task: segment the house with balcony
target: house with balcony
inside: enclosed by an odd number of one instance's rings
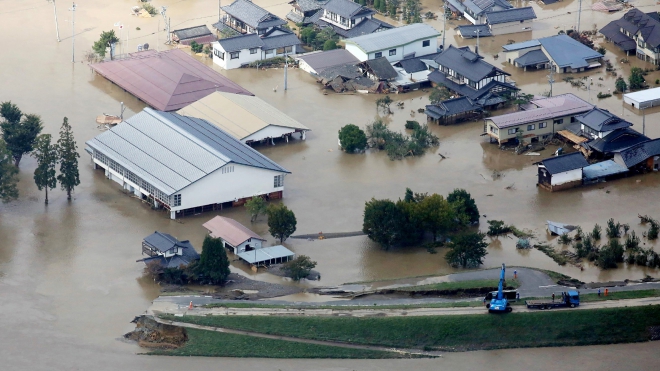
[[[553,36],[506,45],[502,47],[504,49],[506,61],[515,66],[526,69],[540,69],[551,68],[558,73],[566,73],[583,72],[587,70],[601,66],[603,55],[579,42],[567,35],[562,34]]]
[[[288,23],[287,22],[255,4],[249,0],[236,0],[231,4],[221,8],[225,14],[221,17],[221,21],[213,25],[218,30],[228,27],[242,34],[253,34],[263,35],[274,28],[280,27]]]
[[[338,35],[343,38],[351,38],[393,28],[393,26],[387,23],[374,18],[375,11],[354,1],[348,0],[325,0],[321,1],[313,0],[295,0],[290,3],[293,9],[286,17],[296,23],[301,23],[304,25],[314,24],[321,29],[329,27]]]
[[[604,27],[599,32],[610,42],[629,55],[634,52],[637,58],[656,65],[660,65],[660,23],[657,11],[646,13],[634,8],[624,14],[623,18],[611,22]]]
[[[213,63],[225,69],[230,69],[239,68],[248,64],[275,57],[292,56],[301,51],[300,46],[302,43],[295,34],[287,29],[276,27],[261,35],[254,33],[240,35],[222,39],[212,43],[213,51]]]
[[[462,13],[465,18],[475,25],[483,24],[487,23],[486,13],[496,11],[500,11],[515,8],[505,0],[447,0],[448,6],[457,10],[457,13]]]

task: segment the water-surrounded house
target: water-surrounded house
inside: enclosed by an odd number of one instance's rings
[[[210,31],[206,25],[201,25],[199,26],[190,27],[172,31],[173,37],[172,36],[173,41],[183,45],[190,45],[193,41],[199,44],[209,44],[217,40],[217,37]]]
[[[425,108],[425,112],[427,116],[427,121],[443,125],[446,125],[458,123],[476,119],[480,117],[483,110],[482,106],[467,97],[459,97],[440,102],[437,104],[427,105]]]
[[[623,99],[624,103],[629,104],[634,108],[641,109],[641,110],[652,107],[660,105],[660,87],[655,88],[647,89],[629,93],[623,95]]]
[[[148,265],[155,264],[163,268],[180,268],[185,267],[200,257],[192,245],[188,240],[180,241],[169,234],[156,231],[154,233],[144,238],[142,244],[142,254],[149,257],[139,260]]]
[[[216,216],[202,225],[207,229],[211,237],[222,239],[224,247],[229,249],[235,254],[262,248],[262,245],[266,240],[234,219],[220,216]]]
[[[408,25],[344,40],[346,45],[345,49],[350,52],[360,61],[384,57],[391,62],[395,62],[406,58],[415,57],[436,53],[438,45],[437,38],[440,34],[437,30],[426,24],[418,23]]]
[[[543,188],[552,191],[557,191],[580,186],[583,180],[583,168],[590,165],[579,151],[572,153],[549,158],[541,161],[537,163],[538,167],[538,185]]]
[[[255,195],[274,199],[281,198],[284,190],[284,176],[290,173],[285,169],[215,125],[202,119],[144,108],[146,109],[86,142],[86,151],[91,155],[94,168],[104,170],[105,176],[119,184],[126,190],[150,204],[156,209],[167,210],[172,218],[240,205]]]
[[[626,12],[621,19],[613,21],[608,24],[599,31],[609,41],[613,43],[620,49],[628,54],[635,53],[637,58],[656,65],[660,65],[660,24],[657,11],[645,13],[638,9],[634,8]]]
[[[316,51],[300,55],[296,57],[296,60],[300,69],[318,77],[320,72],[328,68],[350,64],[355,65],[359,63],[358,59],[352,54],[344,49],[333,49],[335,50],[321,51]]]
[[[558,73],[563,73],[582,72],[592,68],[600,67],[603,57],[603,55],[568,36],[563,34],[501,46],[503,47],[506,61],[515,66],[526,69],[542,69],[551,68]]]
[[[255,34],[262,35],[274,28],[280,27],[287,24],[287,22],[250,1],[251,0],[235,0],[234,2],[221,8],[225,15],[221,16],[221,21],[213,26],[217,29],[221,29],[226,26],[242,34]]]
[[[457,26],[455,29],[462,38],[473,38],[515,33],[530,31],[532,30],[532,21],[537,18],[535,13],[532,7],[524,7],[522,8],[514,8],[495,11],[485,13],[485,23],[481,24],[465,25]]]
[[[628,168],[632,172],[641,173],[660,170],[660,139],[654,139],[617,151],[614,155],[613,160],[619,164]]]
[[[485,24],[487,20],[485,15],[489,12],[505,10],[515,8],[505,0],[447,0],[448,5],[453,8],[459,13],[462,13],[465,18],[475,25],[481,24]]]
[[[225,69],[233,69],[261,61],[277,57],[292,56],[298,53],[300,49],[301,42],[295,34],[287,29],[276,27],[263,34],[259,34],[253,33],[235,36],[218,40],[212,44],[213,50],[213,63]]]

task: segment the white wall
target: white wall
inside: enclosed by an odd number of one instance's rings
[[[258,239],[252,238],[251,239],[237,246],[234,252],[236,254],[245,252],[246,248],[248,245],[254,249],[258,249],[262,248],[262,241]]]
[[[515,33],[528,31],[532,31],[532,20],[526,20],[522,22],[518,21],[498,24],[493,25],[489,25],[490,30],[493,35],[498,35]]]
[[[578,169],[552,175],[551,180],[551,185],[556,186],[554,185],[559,185],[583,179],[582,178],[582,168]]]
[[[369,52],[368,59],[376,59],[376,52],[381,52],[383,57],[387,58],[388,62],[396,62],[402,60],[405,55],[415,53],[415,57],[419,57],[437,52],[438,42],[437,37],[433,37],[424,40],[420,40],[401,46],[393,47],[370,53]],[[389,54],[389,50],[396,49],[396,54],[391,56]],[[423,47],[423,41],[427,40],[430,42],[429,46]],[[360,59],[360,57],[348,49],[348,44],[346,49],[347,49],[362,61],[367,59]],[[365,55],[363,51],[361,55]]]
[[[242,65],[263,59],[261,58],[263,51],[258,48],[256,54],[250,54],[250,49],[241,50],[238,59],[231,59],[230,53],[224,51],[221,45],[216,41],[213,45],[214,52],[213,55],[213,62],[221,67],[225,69],[231,69],[238,68]],[[216,52],[224,52],[224,60],[220,58],[216,55]]]
[[[352,54],[360,61],[364,61],[370,58],[369,57],[362,49],[361,49],[355,45],[354,44],[346,43],[345,48],[348,51]]]
[[[540,44],[539,46],[535,46],[518,50],[511,51],[509,52],[505,52],[505,57],[507,62],[513,64],[515,59],[525,54],[530,51],[535,50],[541,50]]]
[[[246,143],[249,141],[260,141],[264,139],[271,138],[278,138],[282,137],[282,135],[295,132],[296,129],[288,127],[277,126],[273,125],[270,125],[249,136],[240,140],[244,143]]]
[[[180,191],[181,197],[181,206],[171,207],[171,211],[176,211],[216,203],[230,202],[235,200],[279,191],[283,191],[283,187],[274,188],[274,176],[286,174],[280,172],[232,163],[230,163],[224,166],[233,166],[235,171],[223,174],[222,167]]]

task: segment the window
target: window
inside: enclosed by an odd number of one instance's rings
[[[181,194],[178,194],[174,195],[174,205],[172,206],[181,206]]]
[[[422,46],[424,47],[426,47],[430,46],[430,40],[425,40],[422,42]]]
[[[575,117],[571,117],[570,122],[573,123],[577,121]]]
[[[288,53],[292,53],[293,49],[293,47],[292,46],[289,46],[285,47],[285,52]]]
[[[274,49],[269,49],[271,50],[266,50],[265,54],[268,55],[272,55],[274,51]]]
[[[234,166],[226,166],[221,169],[221,173],[224,174],[234,172]]]
[[[389,56],[393,56],[396,55],[396,49],[393,49],[389,50]]]
[[[223,60],[224,60],[224,55],[225,53],[218,50],[214,50],[214,55],[215,55],[219,58]]]
[[[256,54],[258,50],[258,48],[251,48],[250,50],[250,54]]]
[[[545,128],[547,127],[547,123],[545,122],[543,122],[539,124],[539,128]]]
[[[283,181],[284,175],[278,175],[274,177],[274,188],[283,187]]]
[[[382,57],[382,52],[376,52],[375,54],[375,58],[379,58]]]
[[[563,119],[556,119],[558,120],[554,120],[553,123],[555,125],[559,125],[563,124]]]
[[[517,128],[512,128],[514,129],[509,129],[508,132],[508,134],[516,134],[517,130]]]
[[[494,127],[495,126],[490,126],[490,131],[495,134],[498,134],[499,131],[498,128]]]
[[[527,125],[527,131],[535,130],[535,124],[529,124],[531,125]]]
[[[230,59],[238,59],[239,57],[240,52],[231,52],[230,55]]]

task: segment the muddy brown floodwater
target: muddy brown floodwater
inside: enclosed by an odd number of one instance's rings
[[[543,368],[560,360],[562,364],[581,364],[584,369],[651,369],[659,358],[655,343],[574,348],[514,350],[452,354],[437,360],[392,361],[220,360],[136,356],[137,347],[115,340],[133,327],[128,321],[146,309],[159,292],[159,287],[141,277],[140,240],[157,229],[192,241],[199,249],[204,233],[201,223],[214,215],[210,213],[174,221],[124,195],[115,184],[92,170],[83,143],[99,133],[93,120],[100,112],[117,113],[121,100],[127,105],[129,117],[145,105],[91,71],[82,58],[99,34],[121,21],[129,31],[127,50],[134,50],[137,44],[148,42],[152,48],[164,50],[161,18],[142,19],[128,15],[137,1],[80,0],[75,17],[75,63],[71,63],[71,4],[57,1],[61,41],[56,43],[52,4],[42,0],[0,1],[1,101],[11,100],[25,112],[42,115],[45,133],[56,134],[65,115],[72,122],[81,154],[81,186],[76,189],[74,202],[68,203],[63,192],[54,190],[47,208],[32,181],[35,160],[24,157],[20,171],[20,200],[0,206],[0,369],[50,370],[91,369],[105,370],[174,369],[202,370],[219,367],[224,370],[255,368],[267,370],[397,370],[407,366],[422,370],[442,368],[527,370]],[[456,187],[466,188],[476,199],[482,214],[532,230],[540,241],[549,239],[543,226],[547,219],[578,224],[589,230],[596,222],[602,225],[611,217],[630,224],[641,233],[636,214],[660,214],[657,202],[660,174],[637,176],[602,185],[552,194],[536,189],[534,159],[501,151],[481,137],[482,123],[477,122],[451,127],[431,127],[442,140],[439,148],[420,158],[391,161],[381,152],[347,155],[337,150],[337,130],[348,122],[363,126],[376,118],[375,96],[324,95],[312,77],[293,69],[289,74],[289,91],[283,92],[283,70],[221,72],[313,130],[306,140],[257,149],[293,172],[287,177],[284,202],[297,213],[299,233],[359,231],[363,204],[372,197],[400,198],[407,186],[416,191],[446,194]],[[318,241],[290,240],[285,245],[318,261],[324,284],[455,272],[443,260],[442,253],[431,255],[420,249],[383,251],[364,237]],[[538,17],[532,33],[479,40],[485,59],[509,72],[525,93],[539,93],[548,90],[545,71],[523,73],[493,58],[508,39],[518,40],[555,34],[560,26],[575,23],[576,1],[565,1],[549,6],[532,4]],[[582,272],[572,267],[559,267],[539,251],[517,252],[511,239],[503,238],[491,245],[484,266],[522,265],[553,269],[587,281],[636,278],[659,272],[633,266],[605,272],[589,266]],[[152,0],[155,6],[167,5],[173,28],[212,23],[217,15],[216,0]],[[406,105],[386,119],[394,130],[403,130],[404,121],[428,102],[423,91],[393,97]],[[624,108],[618,96],[597,103],[641,127],[640,114]],[[582,14],[582,28],[601,27],[623,13],[604,14],[585,9]],[[649,67],[632,57],[629,64],[620,64],[621,53],[606,43],[607,55],[625,75],[631,66]],[[614,79],[599,70],[587,73],[600,85],[591,94],[613,88]],[[647,136],[660,137],[659,109],[647,111]],[[254,0],[282,17],[288,10],[287,1]],[[558,80],[553,89],[555,94],[572,92],[588,100],[589,94]],[[264,273],[254,274],[236,263],[232,270],[273,283],[284,279]],[[473,46],[477,41],[456,39],[451,30],[459,23],[448,21],[447,43]],[[250,225],[243,209],[223,210],[223,214]],[[262,219],[250,227],[266,237],[267,227]],[[653,1],[633,2],[646,10],[657,9]],[[437,12],[440,2],[424,0],[425,7]],[[646,79],[653,82],[659,75],[652,72]],[[435,28],[442,29],[442,21],[433,21]],[[493,180],[493,170],[503,175]],[[415,114],[415,120],[425,120],[423,115]],[[291,300],[307,300],[297,294]]]

